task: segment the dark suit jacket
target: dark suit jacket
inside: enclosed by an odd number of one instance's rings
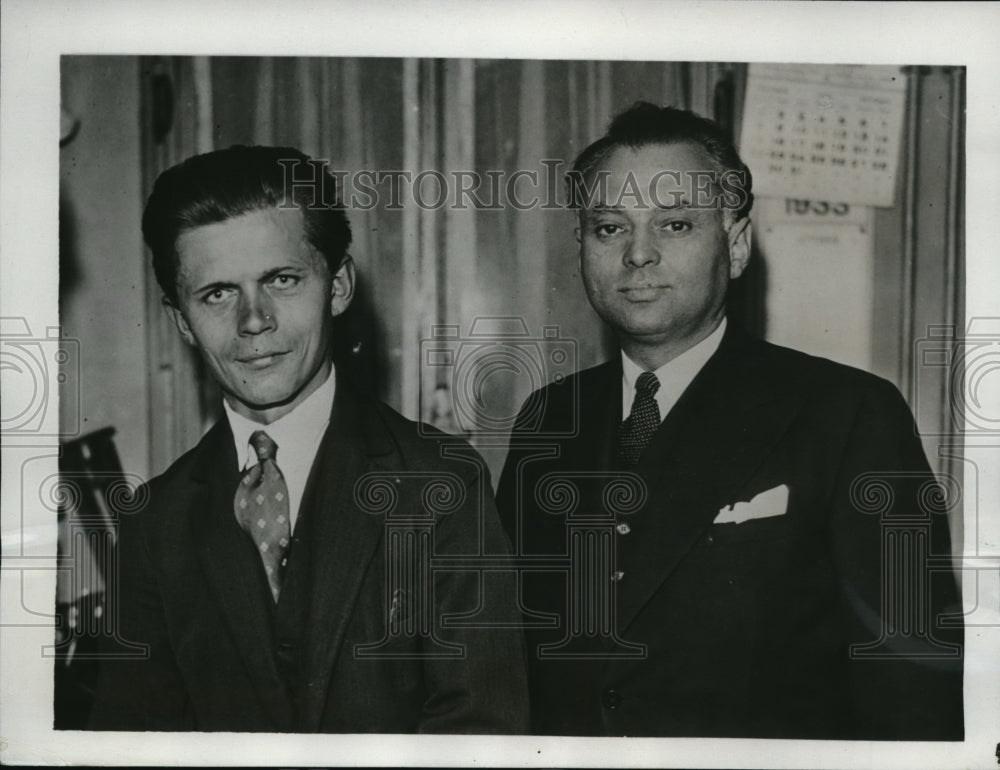
[[[148,658],[104,662],[92,726],[96,729],[347,732],[522,732],[528,727],[523,644],[510,591],[472,570],[426,570],[426,560],[405,561],[405,552],[441,555],[509,554],[509,546],[497,519],[485,465],[464,441],[419,436],[417,426],[384,405],[355,392],[340,371],[331,420],[311,472],[295,527],[280,602],[274,607],[256,548],[233,517],[232,499],[239,477],[228,420],[220,421],[198,445],[148,486],[148,506],[121,521],[118,619],[122,643],[148,645]],[[467,613],[465,626],[441,620]]]
[[[529,682],[534,729],[555,734],[908,739],[962,739],[961,623],[941,629],[936,621],[944,608],[956,609],[947,520],[908,409],[894,386],[870,374],[751,339],[731,323],[718,350],[671,410],[633,470],[641,487],[637,503],[603,484],[616,473],[616,432],[621,421],[621,360],[581,372],[532,395],[522,409],[498,491],[498,505],[516,551],[549,567],[524,575],[523,601],[528,623]],[[739,523],[715,523],[719,511],[783,485],[788,487],[787,509]],[[566,534],[579,517],[600,516],[611,508],[610,546],[602,552],[600,534],[588,540]],[[574,550],[584,587],[570,586],[556,561]],[[607,589],[612,605],[610,628],[584,600]],[[560,628],[544,628],[546,614],[559,616]],[[540,651],[539,646],[569,639],[570,645]],[[589,625],[572,617],[599,619]]]

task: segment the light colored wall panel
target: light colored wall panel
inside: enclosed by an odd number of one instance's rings
[[[148,435],[149,430],[145,293],[145,259],[140,230],[141,205],[139,111],[139,63],[132,57],[63,57],[61,70],[63,106],[80,120],[79,132],[60,152],[60,210],[62,236],[61,323],[65,335],[80,340],[81,433],[112,425],[117,430],[115,441],[126,472],[149,476]]]

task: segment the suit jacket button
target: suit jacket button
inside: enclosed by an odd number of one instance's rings
[[[628,534],[631,530],[630,526],[626,523],[620,523],[616,526],[616,530],[619,534],[624,535]]]
[[[605,691],[603,698],[603,703],[606,708],[610,710],[615,710],[620,706],[622,699],[620,694],[613,689],[609,689]]]
[[[624,571],[618,570],[612,574],[611,578],[612,582],[618,582],[622,580],[624,576]]]

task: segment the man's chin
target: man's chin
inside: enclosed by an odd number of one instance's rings
[[[235,383],[240,387],[234,387],[224,393],[225,397],[231,408],[238,413],[247,414],[253,419],[259,419],[263,416],[267,416],[270,422],[288,412],[320,386],[327,379],[318,375],[323,371],[321,366],[312,376],[291,378],[287,376],[288,372],[276,372],[255,378],[249,382],[243,381]],[[290,380],[297,383],[295,387],[290,384]]]
[[[650,344],[658,341],[671,339],[677,336],[677,330],[673,327],[660,322],[640,323],[633,322],[619,327],[619,334],[634,340]]]
[[[229,393],[225,394],[226,401],[233,410],[252,419],[259,419],[260,416],[277,411],[285,410],[293,404],[302,392],[302,388],[290,392],[286,389],[272,391],[264,390],[251,392]]]
[[[674,323],[670,324],[661,322],[647,324],[635,323],[629,326],[617,327],[616,332],[621,342],[629,341],[633,344],[646,348],[663,348],[686,349],[708,337],[718,326],[719,322],[709,323],[690,323],[682,324]]]

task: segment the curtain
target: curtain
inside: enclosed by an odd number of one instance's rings
[[[587,303],[579,278],[573,216],[566,208],[562,177],[579,151],[604,132],[611,117],[639,99],[689,108],[717,119],[738,140],[747,67],[731,63],[346,58],[160,57],[143,60],[145,174],[147,190],[158,172],[193,153],[238,144],[288,144],[330,164],[343,178],[360,279],[355,303],[340,327],[340,342],[370,378],[375,393],[410,418],[428,420],[474,441],[497,474],[507,427],[527,393],[562,373],[593,365],[614,355],[614,343]],[[896,206],[875,211],[872,368],[897,383],[924,419],[952,432],[953,381],[940,370],[921,368],[915,353],[927,330],[962,323],[961,226],[963,89],[960,70],[922,69],[910,71],[909,131],[905,137]],[[154,414],[166,415],[152,427],[152,469],[159,472],[191,445],[219,413],[219,394],[162,313],[151,269],[148,290]],[[729,314],[765,337],[760,267],[753,265],[735,288]],[[931,440],[926,450],[939,471],[950,467]],[[459,189],[477,179],[480,185],[463,196]],[[394,175],[399,183],[394,200],[390,180]]]

